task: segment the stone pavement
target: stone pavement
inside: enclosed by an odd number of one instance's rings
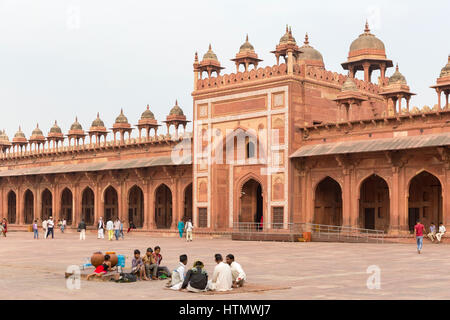
[[[205,299],[413,299],[450,299],[450,258],[450,246],[445,244],[433,244],[425,242],[423,253],[418,255],[414,244],[293,243],[269,242],[243,242],[224,239],[194,239],[190,244],[178,238],[155,238],[142,233],[134,233],[118,241],[97,240],[94,233],[88,232],[86,241],[79,241],[77,233],[61,234],[58,229],[54,239],[33,240],[33,234],[26,232],[9,232],[7,238],[0,238],[0,299]],[[163,264],[172,269],[177,265],[179,254],[186,253],[189,258],[188,267],[197,259],[203,260],[210,276],[214,267],[213,255],[233,253],[246,272],[249,282],[284,287],[289,285],[290,289],[247,293],[235,293],[224,295],[206,295],[163,290],[166,281],[143,281],[135,283],[89,282],[82,280],[80,290],[67,290],[64,274],[69,265],[80,265],[95,251],[114,251],[127,256],[127,267],[131,264],[132,252],[137,247],[144,254],[146,247],[162,246]],[[369,275],[366,271],[369,265],[377,265],[381,271],[381,289],[368,289],[366,283]]]

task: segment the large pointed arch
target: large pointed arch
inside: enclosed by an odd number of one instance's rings
[[[315,190],[314,205],[314,212],[313,223],[317,224],[332,225],[342,225],[343,218],[342,213],[342,190],[340,184],[335,180],[331,177],[327,176],[320,181],[316,186]]]
[[[158,229],[167,229],[171,227],[172,221],[172,192],[168,186],[163,183],[158,186],[155,190],[155,224]]]
[[[41,194],[41,220],[45,220],[49,219],[49,217],[53,216],[53,196],[51,192],[48,188],[45,188],[43,192]]]
[[[138,228],[142,228],[144,224],[144,194],[142,190],[138,185],[134,185],[129,189],[128,196],[128,218],[129,222],[133,222],[134,225]]]
[[[104,205],[104,213],[105,221],[113,220],[114,219],[118,217],[118,195],[117,191],[113,186],[109,185],[104,191],[103,195]]]
[[[360,227],[368,229],[374,229],[388,231],[390,220],[390,195],[389,186],[386,180],[382,177],[376,174],[372,174],[364,179],[360,184],[359,193],[359,217]]]
[[[95,211],[95,195],[93,190],[88,186],[82,191],[81,215],[81,219],[84,220],[87,225],[93,225],[94,223]]]
[[[30,224],[32,223],[35,216],[34,211],[34,196],[33,192],[29,189],[27,189],[24,193],[24,218],[26,224]]]
[[[12,190],[11,189],[8,193],[7,198],[7,207],[8,209],[7,214],[7,218],[9,223],[14,224],[18,222],[17,219],[17,198],[16,193]]]
[[[61,214],[60,218],[63,220],[65,218],[67,226],[72,224],[73,214],[73,195],[71,190],[67,187],[62,191],[61,196]]]

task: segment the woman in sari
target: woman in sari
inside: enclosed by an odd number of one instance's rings
[[[181,219],[178,223],[178,227],[180,238],[183,238],[184,227],[185,227],[184,223]]]

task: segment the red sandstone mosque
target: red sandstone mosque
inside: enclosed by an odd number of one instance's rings
[[[232,60],[236,65],[236,73],[222,74],[223,68],[210,45],[202,60],[195,53],[193,103],[193,135],[184,131],[188,121],[177,102],[164,122],[168,131],[161,135],[160,125],[147,105],[135,127],[131,125],[122,111],[109,130],[98,114],[87,132],[76,119],[66,135],[55,122],[46,137],[37,125],[28,139],[20,128],[11,141],[4,131],[0,133],[0,216],[7,218],[13,228],[31,224],[34,219],[44,219],[51,215],[56,219],[65,219],[74,228],[82,218],[93,228],[100,217],[108,219],[118,216],[145,231],[170,232],[181,218],[192,218],[197,231],[212,233],[228,233],[239,222],[263,222],[268,229],[287,228],[289,224],[305,222],[383,230],[392,235],[407,234],[418,217],[427,225],[442,222],[450,228],[450,56],[432,87],[437,93],[437,103],[432,107],[410,107],[412,92],[398,66],[390,78],[385,71],[395,65],[388,58],[383,42],[371,33],[367,22],[365,30],[351,43],[347,60],[341,64],[347,75],[327,71],[322,54],[309,43],[308,34],[300,47],[289,27],[272,52],[276,58],[276,65],[264,67],[248,37]],[[358,71],[363,71],[364,81],[354,78]],[[131,131],[137,129],[138,137],[131,137]],[[373,80],[374,70],[379,77]]]

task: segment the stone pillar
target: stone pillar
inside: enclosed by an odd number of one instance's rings
[[[148,218],[147,225],[149,230],[151,230],[155,229],[155,192],[154,187],[155,189],[154,183],[150,182],[147,186],[147,197],[148,201],[146,207],[147,205],[148,211]]]
[[[358,196],[359,192],[356,179],[357,179],[356,174],[356,170],[352,170],[350,174],[349,180],[350,182],[350,201],[351,199],[350,206],[351,204],[350,213],[351,211],[350,218],[350,226],[353,227],[359,227],[359,198]]]
[[[436,91],[438,95],[438,108],[440,111],[441,107],[441,90],[438,88],[436,88]]]
[[[120,220],[130,221],[129,220],[127,215],[128,209],[128,203],[126,186],[124,181],[121,181],[118,190],[118,216]]]
[[[443,218],[442,216],[443,223],[447,229],[450,228],[450,198],[449,194],[450,182],[450,164],[447,159],[447,164],[445,164],[444,177],[443,179],[444,185],[442,185],[442,212]]]
[[[349,68],[349,76],[350,78],[354,78],[355,74],[354,69],[354,67],[352,66],[347,67]]]
[[[351,211],[352,207],[351,203],[352,199],[351,190],[351,177],[350,173],[351,173],[349,169],[343,169],[343,173],[344,181],[342,189],[342,226],[351,226]]]
[[[98,222],[100,217],[104,217],[103,218],[106,225],[106,221],[104,215],[104,204],[102,198],[101,189],[99,184],[97,183],[96,183],[93,190],[95,195],[94,200],[95,198],[94,204],[95,202],[94,217],[94,223]]]
[[[397,167],[392,167],[392,184],[389,191],[390,201],[390,206],[389,210],[390,214],[389,221],[389,233],[394,234],[398,234],[400,229],[399,224],[399,200],[400,202],[399,195],[399,176]]]
[[[16,212],[17,216],[16,221],[18,221],[18,223],[22,225],[25,224],[24,205],[23,206],[24,199],[22,191],[20,187],[18,190],[15,190],[16,194]],[[7,201],[6,203],[5,201],[6,207],[3,208],[3,212],[7,213]]]
[[[383,64],[380,64],[380,77],[381,75],[382,86],[384,85],[385,75],[386,68],[386,64],[385,63],[381,63]]]
[[[293,73],[293,63],[294,65],[293,58],[293,53],[292,49],[289,49],[288,52],[287,70],[288,75],[292,75]]]
[[[73,227],[77,227],[81,217],[81,204],[80,191],[80,187],[78,183],[73,186],[72,191],[73,189],[72,196],[72,225]]]
[[[150,215],[149,196],[149,185],[148,181],[144,181],[143,184],[143,202],[144,206],[143,211],[144,209],[144,214],[143,229],[150,229],[149,226]]]
[[[406,171],[404,167],[398,167],[398,199],[399,221],[399,228],[401,234],[409,234],[409,224],[408,220],[409,202],[408,204],[409,196],[408,181],[406,181]]]
[[[370,67],[370,63],[366,62],[364,64],[363,62],[364,76],[364,81],[369,82],[370,82],[370,76],[369,71]]]
[[[34,196],[35,203],[34,210],[36,218],[38,218],[42,220],[42,201],[41,190],[41,186],[38,186],[35,191]]]
[[[175,181],[176,182],[172,184],[172,193],[173,191],[172,198],[172,218],[171,229],[176,229],[178,221],[179,209],[179,182],[179,178],[177,177]]]

